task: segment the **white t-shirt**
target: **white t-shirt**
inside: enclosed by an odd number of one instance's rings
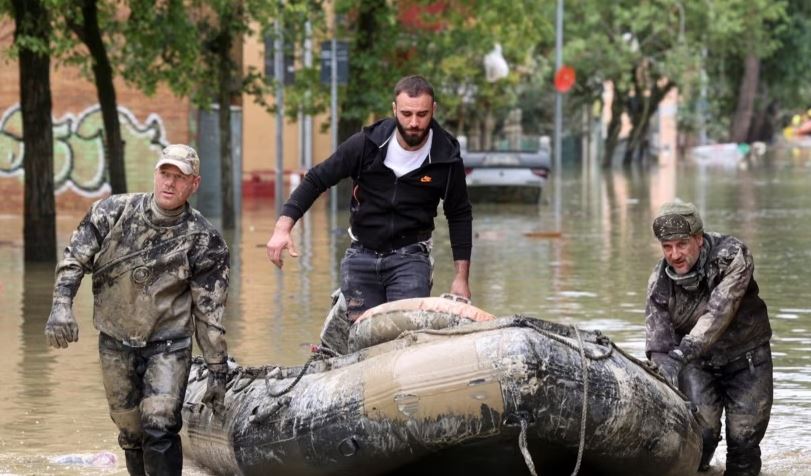
[[[395,131],[390,139],[384,164],[394,172],[396,177],[400,177],[420,167],[429,153],[431,148],[433,131],[429,128],[429,133],[426,142],[418,149],[413,151],[403,149],[396,137],[397,131]]]

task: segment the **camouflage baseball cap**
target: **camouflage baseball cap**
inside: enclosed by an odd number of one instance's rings
[[[658,213],[653,222],[652,228],[655,235],[659,241],[678,240],[692,236],[703,232],[703,223],[698,211],[692,203],[675,201],[664,203],[660,208]]]
[[[164,148],[161,153],[160,158],[156,165],[156,170],[165,164],[170,164],[178,167],[183,174],[197,176],[200,174],[200,161],[196,152],[192,147],[182,144],[173,144]]]

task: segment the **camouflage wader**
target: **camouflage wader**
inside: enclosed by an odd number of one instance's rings
[[[725,364],[717,364],[704,360],[687,365],[680,377],[680,387],[697,408],[707,425],[703,431],[703,452],[700,466],[707,469],[720,439],[722,411],[726,412],[725,418],[727,443],[726,476],[753,476],[760,473],[761,463],[760,443],[768,425],[773,399],[773,369],[770,347],[767,343]]]
[[[170,217],[155,207],[151,194],[113,195],[95,203],[72,236],[57,270],[55,299],[73,298],[85,273],[93,273],[94,325],[100,332],[99,349],[103,378],[111,416],[119,429],[119,444],[125,451],[128,470],[133,474],[182,474],[182,450],[178,433],[182,424],[180,413],[191,363],[191,337],[194,333],[207,364],[222,365],[228,357],[222,322],[228,286],[229,254],[224,240],[204,217],[187,205]]]
[[[191,364],[191,342],[189,338],[137,348],[129,347],[102,333],[99,337],[99,352],[104,385],[112,419],[119,428],[118,443],[125,452],[128,471],[134,475],[149,475],[181,474],[183,459],[181,443],[178,433],[182,425],[181,412]]]
[[[697,281],[687,286],[679,285],[669,276],[665,259],[658,263],[649,279],[646,310],[646,354],[667,353],[676,348],[695,349],[680,377],[680,388],[698,407],[707,424],[704,433],[704,453],[702,469],[706,468],[718,444],[722,412],[726,413],[728,447],[726,475],[757,475],[761,465],[759,445],[768,424],[772,402],[772,364],[769,343],[771,332],[766,305],[759,297],[759,288],[753,277],[754,267],[752,256],[747,247],[734,237],[704,232],[704,242],[698,262],[692,271]]]

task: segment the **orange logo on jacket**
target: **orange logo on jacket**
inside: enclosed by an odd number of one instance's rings
[[[431,177],[427,175],[420,178],[420,182],[425,183],[429,183],[433,180],[432,179]]]

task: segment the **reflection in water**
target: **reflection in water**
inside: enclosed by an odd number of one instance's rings
[[[17,372],[21,379],[16,398],[21,402],[30,402],[30,406],[26,406],[27,413],[16,423],[22,427],[30,429],[26,438],[36,438],[36,433],[39,421],[47,418],[54,412],[48,404],[52,397],[54,388],[51,384],[58,375],[53,375],[57,365],[56,356],[48,351],[48,345],[44,333],[44,328],[50,312],[50,303],[53,290],[53,267],[49,265],[35,264],[24,264],[23,280],[20,361]]]
[[[474,208],[474,242],[471,277],[474,304],[498,315],[522,313],[591,328],[598,328],[636,356],[644,354],[644,297],[647,278],[660,253],[650,229],[650,221],[661,203],[676,197],[695,202],[703,212],[706,229],[739,236],[754,250],[757,280],[772,317],[776,391],[773,417],[764,442],[765,472],[767,476],[807,474],[811,451],[811,291],[807,285],[811,263],[811,195],[808,188],[811,168],[800,160],[771,159],[747,168],[720,169],[668,163],[650,169],[563,171],[560,236],[549,231],[558,231],[550,202],[540,206],[478,205]],[[74,308],[80,327],[80,341],[63,352],[47,348],[42,330],[49,311],[53,269],[22,268],[21,238],[8,230],[21,230],[20,219],[0,216],[0,306],[6,311],[0,323],[0,345],[10,372],[0,389],[0,473],[29,474],[96,474],[50,466],[46,457],[71,452],[118,451],[114,426],[107,415],[94,339],[89,283],[82,286]],[[346,209],[331,217],[327,201],[321,199],[294,230],[301,258],[286,258],[283,271],[276,270],[266,259],[265,244],[274,226],[273,201],[245,201],[239,230],[226,235],[232,253],[231,282],[226,325],[230,353],[243,365],[281,364],[300,365],[309,357],[306,343],[315,343],[330,304],[330,292],[338,286],[338,265],[348,243]],[[447,231],[440,209],[435,236],[434,296],[447,291],[454,273]],[[60,217],[60,240],[65,241],[80,217]],[[121,467],[108,474],[126,474]]]

